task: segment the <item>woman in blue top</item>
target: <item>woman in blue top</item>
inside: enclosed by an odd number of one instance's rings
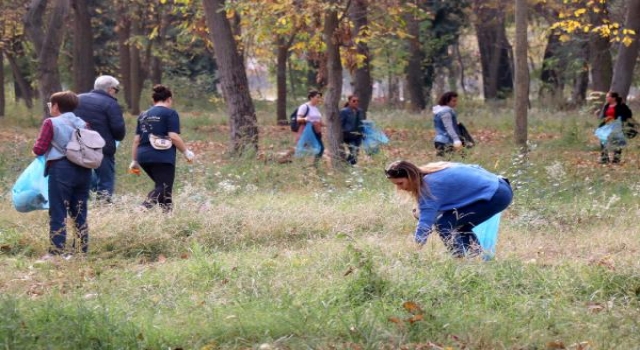
[[[440,157],[444,157],[446,153],[450,153],[461,150],[463,146],[461,135],[458,125],[457,115],[454,109],[457,105],[458,93],[451,91],[445,93],[438,99],[438,104],[432,108],[435,133],[434,145],[436,150],[436,155]]]
[[[147,198],[142,204],[147,210],[157,204],[166,212],[172,211],[172,190],[175,178],[175,172],[176,150],[181,151],[188,162],[192,162],[195,156],[193,152],[189,150],[180,136],[180,123],[178,114],[172,107],[172,91],[163,85],[155,85],[153,89],[152,97],[155,105],[141,114],[138,118],[136,130],[132,148],[132,161],[128,169],[135,171],[142,168],[154,182],[154,189],[148,193]],[[167,149],[157,149],[152,146],[150,140],[150,135],[171,140],[172,146]]]
[[[407,191],[416,200],[418,224],[415,233],[415,241],[421,246],[425,244],[434,226],[450,252],[457,257],[472,255],[480,252],[477,238],[471,229],[508,207],[512,200],[513,192],[507,180],[485,170],[479,166],[450,162],[438,162],[419,167],[407,161],[397,161],[386,167],[385,176],[400,190]]]

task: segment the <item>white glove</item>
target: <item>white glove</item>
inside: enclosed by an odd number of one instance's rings
[[[185,158],[188,162],[192,162],[195,157],[195,155],[191,150],[187,149],[183,154]]]
[[[462,147],[462,142],[459,140],[455,141],[454,140],[453,146],[456,150],[457,149]]]
[[[139,169],[140,167],[139,163],[136,161],[134,160],[130,163],[129,168],[130,169]]]

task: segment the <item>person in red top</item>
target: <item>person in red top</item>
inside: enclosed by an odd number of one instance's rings
[[[600,127],[619,118],[620,118],[623,126],[627,120],[632,117],[632,113],[628,106],[622,102],[622,99],[617,92],[608,92],[605,98],[606,101],[599,114],[599,118],[601,122],[599,126]],[[612,163],[620,163],[622,151],[622,147],[615,145],[606,145],[601,142],[601,153],[600,164],[606,164],[610,162],[609,151],[613,148],[613,158]]]
[[[86,128],[87,124],[73,113],[78,104],[78,96],[69,90],[52,94],[48,106],[52,117],[45,120],[32,150],[35,155],[44,155],[46,160],[45,176],[48,175],[50,247],[48,253],[41,260],[49,260],[62,255],[66,257],[72,252],[66,248],[67,216],[74,221],[80,251],[86,254],[88,246],[87,204],[91,180],[91,169],[80,166],[68,161],[65,155],[66,146],[76,128]],[[76,248],[76,240],[74,239],[72,248]]]

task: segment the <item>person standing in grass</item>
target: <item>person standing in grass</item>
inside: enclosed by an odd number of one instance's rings
[[[357,163],[358,152],[363,138],[363,125],[362,121],[364,118],[364,112],[359,107],[359,100],[358,96],[352,95],[348,97],[348,101],[340,111],[340,117],[343,135],[343,142],[347,145],[348,149],[347,162],[353,166]]]
[[[629,118],[632,118],[632,113],[630,109],[626,104],[622,102],[622,99],[617,92],[607,92],[605,99],[605,103],[599,113],[600,127],[613,122],[618,118],[620,118],[623,126]],[[612,140],[611,145],[600,142],[601,150],[600,164],[606,164],[610,162],[609,151],[613,149],[613,156],[612,163],[621,163],[622,146],[619,140]]]
[[[48,176],[49,218],[49,224],[50,246],[47,253],[41,260],[49,260],[61,255],[70,256],[66,248],[66,222],[67,216],[73,219],[82,254],[88,252],[87,202],[89,197],[92,169],[80,166],[69,161],[65,156],[65,151],[75,129],[87,127],[87,123],[73,113],[78,105],[78,98],[76,94],[70,91],[52,93],[48,106],[51,117],[44,121],[32,152],[37,155],[44,155],[46,160],[45,176]],[[75,238],[72,245],[75,251],[76,245]]]
[[[439,99],[437,105],[432,108],[435,133],[434,145],[436,150],[436,156],[443,157],[456,151],[461,151],[463,144],[461,134],[458,126],[457,115],[455,111],[458,100],[458,93],[450,91],[443,94]]]
[[[175,176],[176,150],[181,151],[188,162],[192,162],[195,156],[193,152],[189,150],[180,136],[180,122],[178,113],[172,107],[173,100],[171,90],[163,85],[155,85],[153,89],[152,97],[154,105],[138,117],[136,129],[132,147],[132,161],[129,168],[132,172],[139,172],[140,167],[154,182],[154,187],[148,194],[146,199],[141,205],[148,210],[157,204],[166,212],[170,212],[173,206],[172,197],[172,192]],[[157,149],[152,146],[151,141],[152,136],[170,140],[172,144],[168,149]]]
[[[451,162],[436,162],[419,167],[407,161],[402,160],[391,163],[385,170],[385,176],[400,190],[408,192],[417,202],[417,213],[418,223],[415,232],[415,242],[421,247],[425,244],[434,227],[438,232],[448,250],[456,257],[475,256],[481,252],[478,240],[472,229],[507,208],[512,200],[513,194],[509,181],[478,166]]]
[[[300,125],[296,139],[296,143],[302,134],[307,123],[312,123],[314,134],[320,146],[320,152],[314,156],[316,165],[322,157],[324,150],[324,145],[322,141],[322,127],[324,126],[321,113],[318,107],[322,100],[322,93],[315,90],[313,90],[308,93],[308,102],[305,103],[299,106],[297,110],[297,121]]]
[[[96,131],[102,136],[106,143],[103,149],[103,159],[101,165],[93,171],[93,181],[91,189],[96,192],[96,199],[107,203],[111,203],[114,191],[116,179],[115,162],[116,142],[124,140],[126,132],[123,114],[116,97],[120,89],[119,80],[109,75],[102,75],[95,79],[94,90],[78,95],[79,104],[74,113],[90,125],[92,129]]]

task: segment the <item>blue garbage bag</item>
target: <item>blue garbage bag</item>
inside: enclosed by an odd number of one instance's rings
[[[362,147],[367,155],[378,154],[380,145],[386,145],[389,141],[388,137],[384,133],[384,132],[376,128],[374,122],[366,119],[363,123],[363,136]]]
[[[596,129],[594,133],[597,136],[601,143],[607,147],[611,146],[614,147],[622,147],[627,144],[626,139],[623,132],[622,122],[620,118],[619,118],[602,126]]]
[[[49,208],[48,193],[48,177],[44,176],[46,161],[44,156],[37,156],[32,162],[21,174],[16,181],[12,189],[12,200],[14,208],[19,212],[28,212],[36,210],[43,210]]]
[[[312,123],[307,123],[299,139],[295,149],[295,157],[314,156],[320,153],[321,149],[321,146],[315,135]]]
[[[501,213],[498,213],[489,219],[483,222],[476,226],[472,229],[478,240],[483,251],[483,260],[490,260],[494,257],[495,253],[495,247],[497,242]]]

